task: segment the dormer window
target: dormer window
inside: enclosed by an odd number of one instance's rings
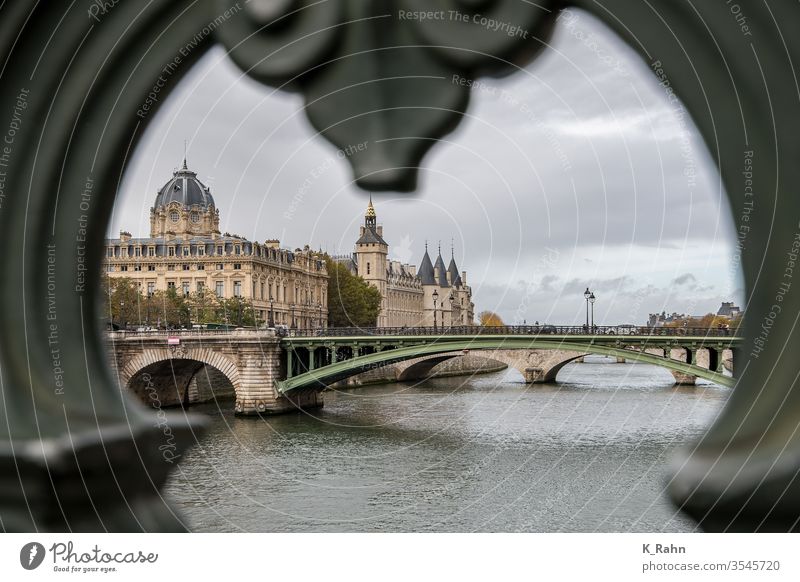
[[[179,213],[174,210],[170,212],[170,218],[173,223],[177,223],[179,220]]]
[[[200,219],[200,216],[198,212],[194,211],[193,211],[190,216],[191,221],[194,223],[199,223]]]

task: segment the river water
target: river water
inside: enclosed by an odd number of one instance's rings
[[[577,531],[692,531],[695,525],[675,510],[664,494],[664,464],[675,447],[700,435],[724,405],[729,389],[699,380],[697,387],[676,387],[668,371],[645,364],[617,364],[600,357],[587,357],[587,363],[566,365],[554,385],[525,385],[516,371],[367,387],[325,394],[325,407],[319,411],[261,419],[233,417],[232,407],[194,406],[212,420],[206,439],[184,456],[166,489],[194,531],[337,532],[521,531],[544,532]]]

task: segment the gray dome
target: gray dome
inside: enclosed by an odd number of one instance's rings
[[[184,207],[198,206],[205,210],[216,206],[208,188],[198,180],[195,172],[189,170],[184,159],[183,167],[175,172],[172,178],[159,190],[153,208],[163,207],[175,202]]]

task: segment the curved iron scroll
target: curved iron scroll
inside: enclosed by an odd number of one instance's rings
[[[185,526],[158,493],[172,464],[194,439],[195,420],[149,413],[120,394],[107,366],[98,328],[96,281],[105,229],[125,161],[156,109],[191,64],[214,42],[222,42],[242,69],[260,81],[305,95],[310,122],[339,148],[368,140],[373,146],[348,158],[362,188],[413,190],[419,161],[435,139],[455,127],[468,103],[468,88],[451,79],[506,74],[530,60],[543,45],[563,2],[513,0],[288,0],[240,3],[229,0],[158,0],[148,3],[79,1],[65,7],[17,1],[5,2],[0,20],[0,133],[0,242],[5,253],[0,302],[0,408],[9,428],[0,445],[0,487],[6,492],[0,506],[3,528],[10,530],[176,530]],[[741,256],[747,295],[746,342],[737,358],[740,380],[724,412],[703,439],[676,459],[669,488],[677,504],[710,530],[793,530],[800,519],[800,450],[798,372],[800,295],[793,280],[800,229],[800,200],[790,192],[800,180],[797,128],[799,88],[793,63],[800,62],[800,42],[792,32],[800,16],[800,5],[791,0],[737,2],[746,24],[723,2],[580,0],[569,3],[595,14],[630,44],[689,110],[719,167],[738,231],[745,233]],[[420,19],[415,13],[443,11],[445,18]],[[507,26],[493,32],[481,22],[484,17]],[[745,157],[752,160],[752,175],[743,176]],[[172,458],[162,453],[168,441]],[[511,26],[526,34],[508,34]]]

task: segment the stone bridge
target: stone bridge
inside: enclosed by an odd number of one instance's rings
[[[563,366],[587,354],[600,354],[650,363],[670,369],[679,384],[693,384],[697,376],[731,386],[734,379],[723,374],[723,363],[731,361],[739,338],[720,335],[634,335],[569,333],[570,327],[544,331],[531,329],[503,328],[507,333],[488,333],[469,330],[415,331],[414,335],[387,335],[384,329],[374,335],[341,335],[294,332],[291,337],[277,337],[273,330],[186,331],[174,336],[163,332],[137,333],[115,332],[108,334],[113,367],[121,387],[134,393],[144,402],[154,407],[184,405],[223,398],[235,398],[236,414],[271,414],[323,406],[322,389],[337,381],[391,364],[396,366],[399,381],[418,380],[430,376],[437,364],[469,353],[501,362],[519,371],[527,383],[553,382]]]

